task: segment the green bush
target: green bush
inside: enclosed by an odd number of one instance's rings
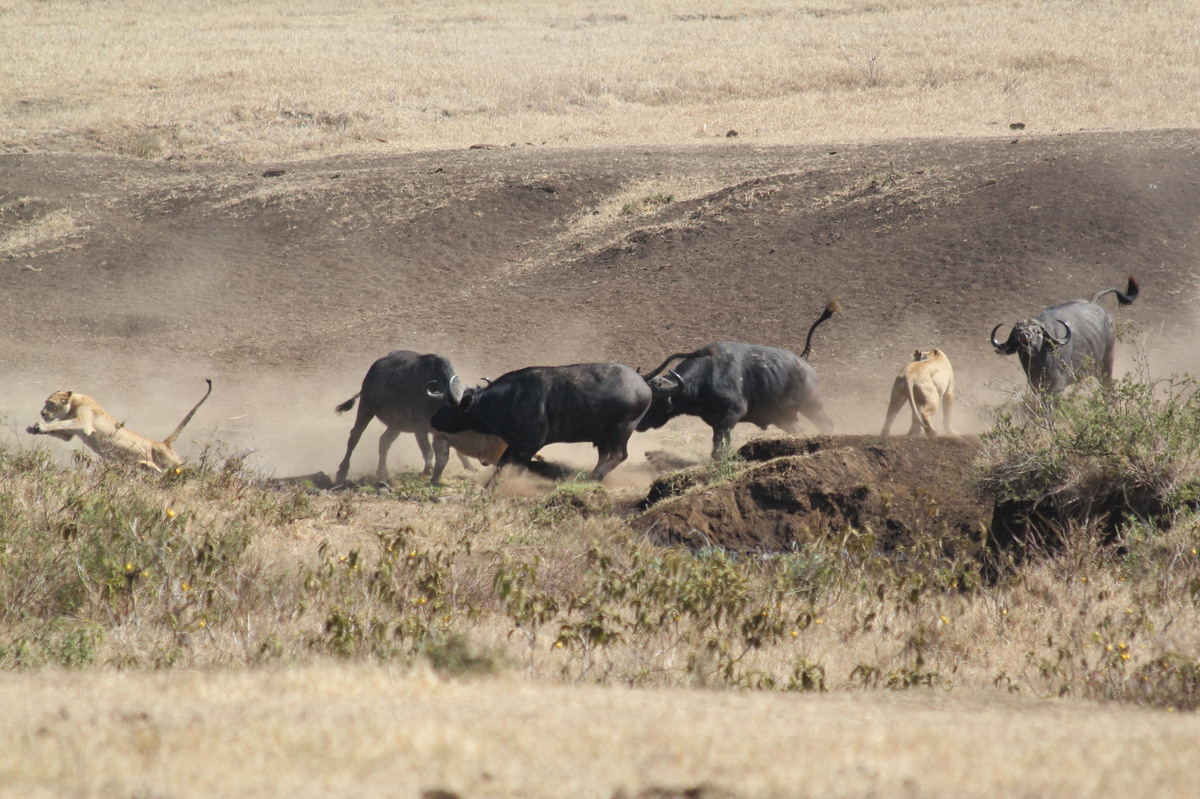
[[[1111,530],[1129,517],[1169,524],[1180,512],[1194,507],[1200,494],[1200,399],[1195,378],[1188,376],[1152,381],[1129,375],[1117,381],[1085,384],[1051,400],[1028,399],[1016,410],[1002,413],[990,430],[981,435],[982,450],[978,472],[979,485],[999,502],[1020,505],[1064,528],[1068,522],[1104,522]]]

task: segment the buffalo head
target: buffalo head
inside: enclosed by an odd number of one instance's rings
[[[1045,347],[1061,347],[1069,341],[1071,336],[1070,326],[1063,320],[1054,320],[1065,329],[1062,337],[1058,337],[1038,319],[1026,319],[1014,325],[1007,339],[1003,343],[997,340],[996,333],[1002,325],[997,325],[993,330],[990,337],[991,343],[997,353],[1003,355],[1010,355],[1023,350],[1028,356],[1038,352]]]
[[[667,369],[667,375],[657,375],[647,379],[649,385],[655,398],[671,398],[682,392],[686,384],[683,378],[674,370]]]

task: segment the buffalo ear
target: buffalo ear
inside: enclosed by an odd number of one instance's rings
[[[456,407],[463,412],[469,412],[474,404],[474,391],[467,391],[464,395]]]

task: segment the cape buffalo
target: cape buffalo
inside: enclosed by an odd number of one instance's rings
[[[498,436],[509,446],[498,462],[497,474],[508,463],[527,467],[541,448],[550,443],[590,442],[597,447],[600,457],[590,479],[600,481],[627,457],[627,442],[651,402],[651,389],[633,369],[620,364],[590,363],[551,367],[529,367],[504,374],[485,387],[468,388],[457,397],[447,392],[444,406],[432,415],[433,429],[450,434],[471,430]],[[441,392],[430,391],[431,399],[442,400]]]
[[[807,361],[815,328],[841,309],[836,300],[831,300],[810,328],[803,353],[798,356],[789,350],[736,342],[717,342],[694,352],[673,354],[645,377],[654,394],[651,406],[638,425],[639,432],[660,427],[679,414],[697,415],[713,428],[713,459],[719,459],[728,448],[733,427],[744,420],[765,429],[773,424],[790,433],[800,432],[798,415],[802,414],[825,433],[832,432],[833,423],[824,412],[817,374]],[[681,363],[666,375],[659,374],[675,359],[682,359]]]
[[[1035,317],[1017,322],[1003,343],[995,338],[1001,324],[993,329],[990,340],[997,353],[1003,355],[1016,353],[1032,388],[1040,394],[1056,394],[1080,378],[1091,374],[1108,379],[1112,378],[1115,338],[1113,321],[1109,313],[1095,303],[1109,292],[1115,294],[1120,305],[1129,305],[1138,297],[1139,287],[1134,277],[1130,275],[1126,292],[1112,287],[1098,292],[1089,300],[1074,300],[1046,309]]]
[[[431,447],[429,435],[432,430],[430,419],[443,402],[428,395],[428,387],[433,386],[455,398],[461,398],[465,388],[448,359],[439,355],[397,350],[375,361],[364,378],[360,392],[335,408],[339,414],[350,410],[359,398],[358,414],[349,436],[345,457],[338,468],[335,485],[344,485],[349,469],[351,456],[366,426],[376,417],[387,426],[379,440],[378,481],[389,482],[386,464],[388,449],[402,432],[413,432],[424,460],[424,472],[437,485],[448,460],[451,443],[455,444],[464,467],[471,468],[466,454],[481,458],[498,457],[503,444],[492,437],[467,437],[453,442],[435,433]]]

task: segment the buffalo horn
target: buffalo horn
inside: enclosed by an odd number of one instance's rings
[[[685,385],[684,379],[674,369],[668,369],[665,375],[656,377],[647,381],[651,387],[653,395],[660,398],[670,398],[679,394],[683,389]]]
[[[451,379],[449,385],[449,405],[456,406],[461,402],[465,389],[462,380],[455,374]]]
[[[426,386],[426,392],[429,397],[440,400],[445,399],[445,393],[437,390],[437,381],[430,381]]]
[[[1012,339],[1015,328],[1010,333],[1009,337],[1003,344],[998,342],[995,335],[1002,325],[998,324],[993,330],[990,337],[991,343],[998,354],[1010,354],[1013,352]]]
[[[673,385],[665,391],[665,396],[676,396],[684,389],[686,384],[684,378],[672,369],[668,369],[667,372],[674,381]]]
[[[1058,319],[1060,320],[1055,320],[1065,328],[1065,336],[1061,338],[1056,338],[1047,330],[1047,335],[1054,344],[1056,346],[1061,347],[1070,341],[1072,333],[1068,323],[1064,320]]]

